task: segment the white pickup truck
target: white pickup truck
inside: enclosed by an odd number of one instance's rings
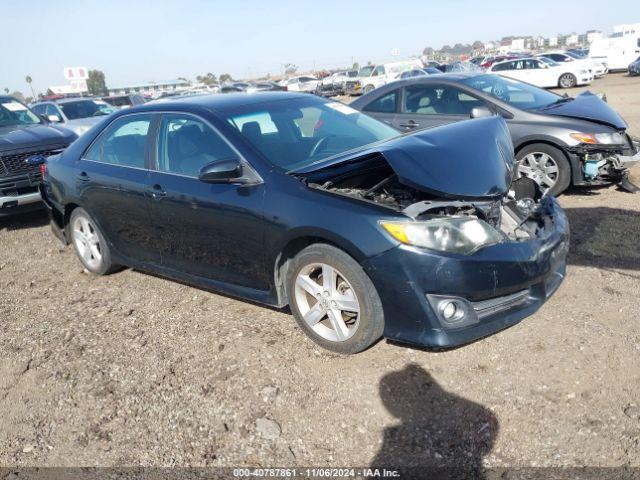
[[[349,95],[358,95],[363,94],[388,83],[396,79],[399,74],[406,70],[423,67],[422,62],[417,59],[402,61],[373,65],[369,65],[361,68],[356,78],[349,79],[346,83],[346,93]]]

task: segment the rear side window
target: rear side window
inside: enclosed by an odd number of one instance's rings
[[[396,90],[381,97],[380,97],[364,107],[363,111],[367,112],[386,113],[395,113],[397,106],[398,90]]]
[[[83,158],[99,162],[128,167],[145,168],[145,161],[148,133],[151,121],[151,115],[137,115],[122,117],[111,124],[107,128],[90,147]]]
[[[514,62],[506,62],[494,66],[491,71],[504,71],[516,69],[513,67],[515,67]]]
[[[204,122],[189,115],[177,114],[168,114],[163,116],[161,123],[158,145],[158,169],[164,172],[197,177],[204,166],[216,160],[227,158],[238,157],[229,145],[210,127]]]

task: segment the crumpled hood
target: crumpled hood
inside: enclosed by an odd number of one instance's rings
[[[564,116],[593,121],[600,123],[606,124],[618,130],[624,130],[629,127],[622,117],[605,102],[596,95],[588,91],[576,96],[573,100],[560,103],[541,110],[541,113],[552,115]]]
[[[75,134],[69,130],[44,124],[38,124],[34,125],[29,125],[5,127],[0,128],[0,151],[5,151],[31,147],[36,146],[61,145],[67,145],[77,138]]]
[[[444,198],[475,199],[503,197],[507,192],[511,183],[514,165],[513,144],[504,119],[496,116],[454,123],[406,135],[327,159],[288,173],[315,181],[323,171],[381,153],[397,175],[400,182],[415,189]]]

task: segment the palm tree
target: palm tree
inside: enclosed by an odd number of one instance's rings
[[[25,78],[26,83],[28,83],[30,87],[32,94],[32,98],[36,98],[32,85],[32,80],[31,76],[27,75]]]

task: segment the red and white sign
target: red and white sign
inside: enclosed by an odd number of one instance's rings
[[[85,67],[64,67],[64,76],[66,80],[73,81],[79,81],[88,79],[88,69]]]

